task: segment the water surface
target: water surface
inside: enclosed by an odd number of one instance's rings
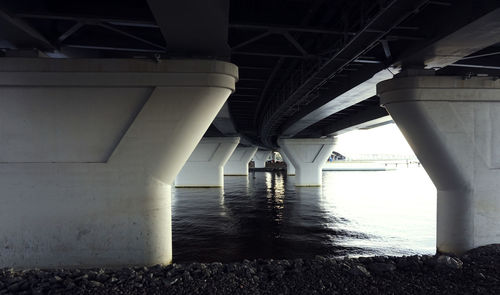
[[[308,258],[316,255],[335,256],[433,254],[435,250],[436,190],[422,167],[390,171],[356,172],[323,171],[323,187],[294,187],[294,176],[287,176],[283,173],[251,172],[248,177],[226,176],[224,189],[177,188],[173,190],[172,199],[173,225],[173,249],[175,262],[210,262],[215,261],[228,262],[259,258]]]

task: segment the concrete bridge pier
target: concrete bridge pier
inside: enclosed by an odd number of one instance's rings
[[[258,147],[237,147],[229,159],[224,167],[224,175],[237,176],[248,176],[248,164],[257,151]]]
[[[237,77],[237,67],[226,62],[203,60],[165,60],[161,62],[120,59],[94,59],[0,58],[0,65],[0,176],[0,267],[29,268],[88,267],[167,264],[172,261],[171,228],[171,184],[234,88]]]
[[[376,86],[382,102],[401,130],[437,188],[437,251],[446,253],[461,254],[470,249],[488,244],[500,242],[500,84],[500,80],[489,77],[474,77],[467,79],[460,77],[432,76],[400,77],[380,83]]]
[[[240,139],[239,137],[204,137],[199,143],[177,176],[175,182],[175,187],[223,187],[224,183],[224,166],[233,153],[239,143]]]
[[[293,176],[296,174],[294,165],[292,163],[289,158],[284,151],[283,148],[280,148],[279,151],[280,155],[281,155],[283,160],[286,164],[287,170],[287,175],[289,175]]]
[[[268,158],[271,153],[271,151],[267,150],[258,150],[255,154],[253,158],[255,165],[254,167],[257,168],[264,168],[266,167],[266,163]]]
[[[321,138],[319,139],[307,138],[301,139],[280,139],[278,142],[281,148],[289,158],[296,170],[296,175],[295,182],[296,186],[322,186],[322,168],[331,154],[333,150],[335,142],[335,138]]]

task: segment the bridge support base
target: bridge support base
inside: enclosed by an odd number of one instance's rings
[[[437,188],[437,251],[446,253],[461,254],[470,249],[488,244],[500,242],[500,80],[494,80],[489,77],[476,77],[466,80],[459,77],[445,77],[423,76],[399,78],[379,83],[377,87],[381,100],[406,138]]]
[[[280,139],[278,142],[281,148],[289,158],[296,170],[295,186],[322,186],[322,168],[328,158],[332,153],[335,141],[334,138],[326,138],[324,139]]]
[[[294,165],[292,163],[289,158],[284,151],[283,148],[281,148],[279,149],[280,155],[281,155],[284,162],[285,162],[287,171],[287,175],[291,175],[292,176],[296,174]]]
[[[224,175],[239,176],[248,176],[248,164],[257,151],[257,147],[237,147],[229,159],[224,167]]]
[[[257,168],[264,168],[266,167],[266,163],[268,158],[271,153],[271,151],[265,150],[258,150],[255,154],[253,158],[255,165],[254,167]]]
[[[182,169],[177,176],[175,182],[175,187],[223,187],[224,183],[224,166],[236,148],[239,143],[240,137],[205,137],[200,142],[189,158]]]
[[[159,63],[130,60],[83,60],[15,59],[1,58],[0,64],[0,95],[1,136],[0,153],[0,267],[29,268],[88,267],[118,267],[130,265],[169,264],[172,259],[171,232],[171,184],[233,89],[237,70],[232,64],[214,61],[163,61]]]

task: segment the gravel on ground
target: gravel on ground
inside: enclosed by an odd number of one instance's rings
[[[318,256],[314,259],[268,260],[259,259],[251,261],[246,260],[236,263],[206,263],[172,264],[167,266],[135,267],[116,269],[34,269],[26,270],[0,269],[0,294],[373,294],[500,294],[500,243],[475,249],[460,257],[434,255],[394,257],[368,257],[337,259],[327,258]]]

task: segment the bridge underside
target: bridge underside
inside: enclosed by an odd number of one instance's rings
[[[438,249],[455,254],[485,243],[498,242],[498,154],[498,78],[500,74],[500,3],[496,0],[385,0],[375,1],[353,0],[252,0],[186,0],[182,1],[140,0],[119,1],[5,0],[0,5],[0,139],[0,184],[2,200],[0,214],[0,266],[29,267],[88,266],[169,263],[171,259],[170,186],[184,165],[184,171],[177,180],[179,186],[200,186],[200,179],[191,180],[193,175],[213,173],[204,186],[222,186],[225,164],[233,165],[231,174],[247,175],[247,162],[253,157],[257,167],[263,167],[270,151],[279,147],[296,169],[296,185],[321,185],[321,168],[334,146],[334,135],[349,129],[379,125],[391,120],[381,101],[401,127],[438,188]],[[398,82],[406,80],[406,95],[401,95]],[[433,156],[428,147],[438,149],[440,157]],[[243,150],[237,143],[254,146]],[[204,133],[206,137],[226,137],[201,140]]]
[[[438,1],[391,0],[379,1],[348,0],[326,1],[264,1],[217,0],[219,8],[194,9],[205,5],[199,0],[191,0],[169,5],[156,0],[130,0],[125,6],[120,0],[97,4],[86,1],[47,0],[43,1],[9,1],[2,2],[3,13],[0,17],[4,29],[0,35],[5,40],[3,54],[9,56],[40,54],[35,48],[47,55],[55,57],[71,57],[130,58],[152,60],[182,57],[194,57],[227,59],[239,66],[240,78],[237,89],[219,115],[208,135],[242,136],[242,143],[276,149],[278,137],[312,137],[330,135],[347,128],[388,115],[385,110],[379,107],[374,84],[390,77],[402,66],[426,66],[435,68],[438,75],[472,75],[483,74],[498,75],[500,62],[497,28],[486,25],[497,17],[498,2],[493,0],[468,1],[460,0]],[[489,33],[484,29],[477,35],[478,26],[471,26],[475,21],[490,29]],[[384,72],[383,77],[368,84],[363,83]],[[362,88],[351,96],[345,93],[358,86]],[[172,11],[191,16],[179,19]],[[458,32],[456,39],[448,37]]]
[[[230,39],[232,50],[232,61],[240,66],[241,77],[238,88],[229,101],[229,108],[240,133],[252,139],[255,143],[271,148],[276,147],[278,137],[309,137],[328,136],[353,126],[387,116],[385,109],[380,108],[375,89],[376,83],[391,78],[403,67],[434,68],[437,75],[473,75],[481,74],[498,75],[500,70],[498,24],[492,25],[499,16],[497,3],[490,1],[471,2],[467,1],[386,1],[382,4],[372,1],[319,1],[314,3],[298,2],[296,7],[289,7],[290,15],[278,14],[279,7],[268,6],[263,16],[260,10],[261,6],[246,5],[239,2],[232,4],[232,21],[239,21],[240,17],[249,22],[266,23],[274,16],[273,22],[282,24],[277,28],[272,25],[264,26],[251,26],[235,25],[230,28]],[[253,30],[253,34],[242,40],[243,32]]]

